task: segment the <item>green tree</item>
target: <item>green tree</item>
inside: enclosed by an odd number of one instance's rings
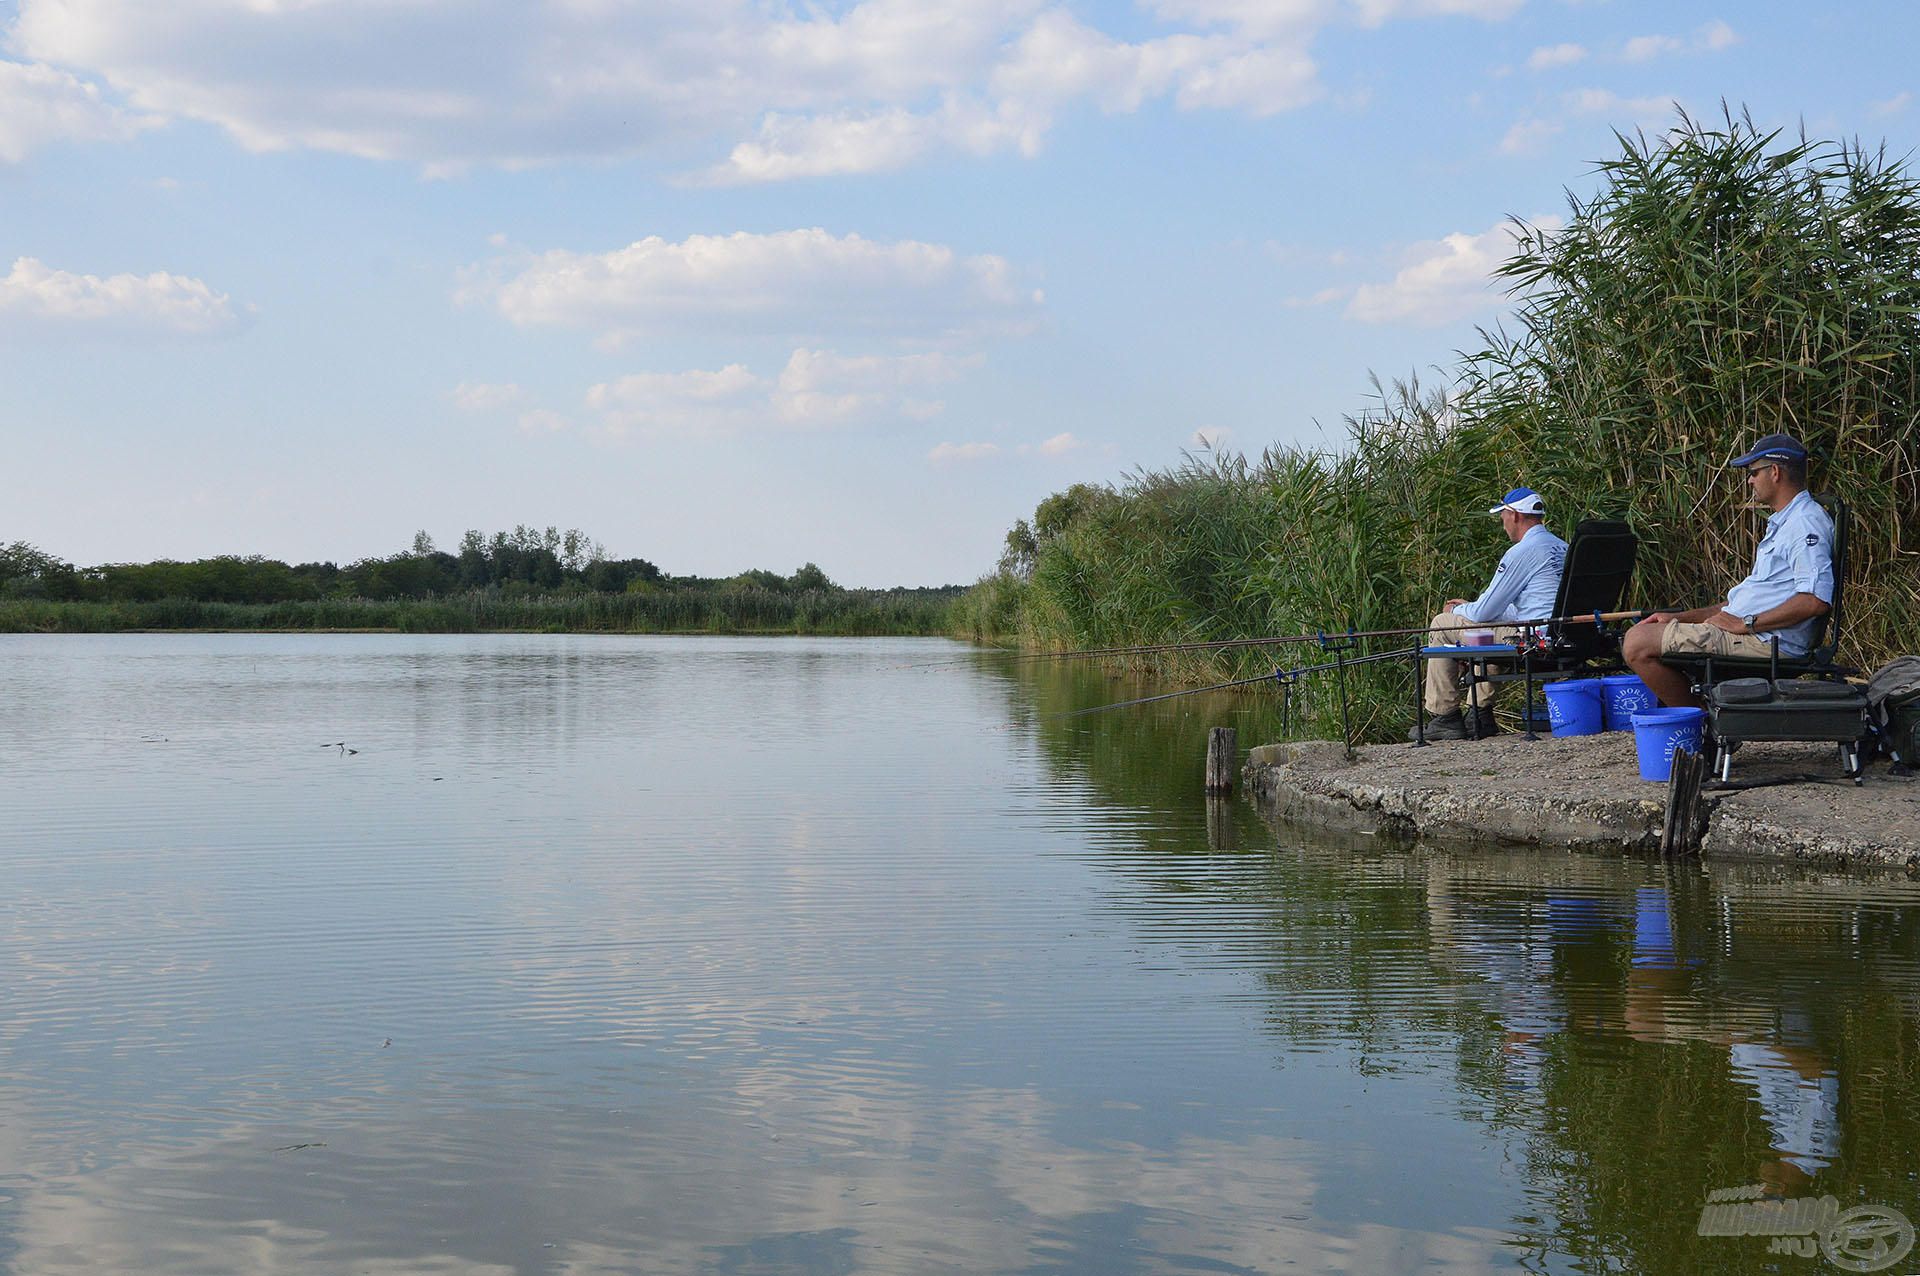
[[[820,591],[832,590],[838,588],[817,565],[811,562],[807,562],[790,576],[786,582],[787,587],[796,592],[815,590]]]
[[[12,596],[48,597],[47,581],[72,571],[70,565],[24,541],[18,541],[0,547],[0,591]]]
[[[1025,518],[1017,520],[1006,536],[997,569],[1002,574],[1024,579],[1031,575],[1038,546],[1034,530]]]
[[[774,592],[786,592],[788,585],[787,579],[774,572],[763,569],[752,569],[734,576],[729,583],[748,588],[762,589]]]

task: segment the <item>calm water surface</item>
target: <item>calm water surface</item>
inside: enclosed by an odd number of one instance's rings
[[[1454,1271],[1915,1271],[1897,1223],[1920,1214],[1920,893],[1907,880],[1487,850],[1432,851],[1268,827],[1249,805],[1199,797],[1205,727],[1240,716],[1243,744],[1271,729],[1245,701],[1058,717],[1139,689],[1095,674],[978,658],[936,641],[217,635],[0,638],[0,1272],[747,1273]],[[1698,1236],[1707,1193],[1746,1187],[1879,1210],[1862,1236]]]

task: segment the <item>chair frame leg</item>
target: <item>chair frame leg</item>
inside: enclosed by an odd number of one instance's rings
[[[1416,704],[1416,737],[1413,747],[1426,747],[1430,744],[1425,735],[1427,716],[1424,704],[1422,677],[1424,662],[1417,647],[1412,658],[1413,680],[1413,694]]]

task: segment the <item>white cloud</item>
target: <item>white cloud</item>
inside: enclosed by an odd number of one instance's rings
[[[1273,261],[1285,267],[1308,266],[1321,266],[1342,267],[1349,263],[1352,254],[1344,248],[1326,249],[1296,243],[1268,240],[1261,245],[1262,252]]]
[[[1086,97],[1110,113],[1136,110],[1148,98],[1166,92],[1183,70],[1234,45],[1230,38],[1186,35],[1133,44],[1115,39],[1083,23],[1063,9],[1044,14],[1015,41],[992,73],[992,91],[1005,98],[1050,105]]]
[[[1868,108],[1873,115],[1883,117],[1897,114],[1905,110],[1912,100],[1912,92],[1902,90],[1890,98],[1872,103]]]
[[[102,277],[52,269],[34,258],[20,257],[0,282],[0,321],[15,319],[42,328],[49,326],[135,336],[212,336],[232,331],[243,322],[227,294],[216,293],[199,279],[162,272],[145,275],[124,274]]]
[[[1523,7],[1527,0],[1349,0],[1367,25],[1377,25],[1396,18],[1447,17],[1468,17],[1488,21],[1504,20]]]
[[[497,384],[474,382],[462,382],[450,393],[455,405],[463,411],[480,413],[500,410],[519,404],[525,397],[521,387],[514,383]]]
[[[1271,46],[1235,53],[1206,61],[1182,75],[1176,94],[1176,103],[1184,109],[1211,108],[1228,110],[1237,109],[1255,116],[1270,116],[1310,103],[1319,96],[1316,65],[1304,51],[1284,46]]]
[[[504,262],[474,273],[460,299],[491,300],[505,317],[520,325],[558,325],[598,331],[608,345],[645,332],[704,325],[735,333],[753,331],[812,336],[829,331],[882,332],[894,337],[930,337],[1030,325],[1043,299],[1038,292],[1020,286],[1009,263],[997,256],[963,256],[947,246],[911,241],[884,243],[854,235],[836,236],[818,228],[765,234],[697,235],[676,243],[654,236],[600,255],[553,250],[509,268]]]
[[[1346,309],[1347,316],[1365,323],[1405,323],[1435,325],[1449,323],[1489,309],[1500,299],[1492,280],[1493,270],[1513,253],[1514,227],[1505,221],[1477,234],[1455,233],[1436,241],[1419,244],[1409,251],[1407,264],[1386,284],[1365,284],[1356,289]],[[1554,224],[1544,219],[1540,225]]]
[[[1660,56],[1681,51],[1686,47],[1685,42],[1676,37],[1668,35],[1646,35],[1629,39],[1622,48],[1622,56],[1628,61],[1645,61]]]
[[[528,434],[548,434],[563,431],[569,428],[569,422],[561,415],[551,410],[543,408],[537,408],[521,414],[518,420],[518,428]]]
[[[943,441],[930,450],[927,456],[928,461],[935,464],[963,463],[988,459],[1000,454],[1000,447],[990,442],[970,442],[957,444]]]
[[[1556,122],[1536,119],[1517,122],[1504,135],[1498,147],[1503,154],[1520,155],[1535,153],[1554,136],[1563,131],[1563,126]]]
[[[1192,437],[1192,445],[1211,451],[1218,451],[1233,435],[1233,429],[1226,427],[1201,427],[1195,431]]]
[[[126,141],[145,129],[157,127],[162,121],[152,116],[126,112],[104,101],[98,88],[68,73],[49,66],[0,60],[0,163],[21,163],[34,151],[59,142]]]
[[[587,405],[613,433],[678,431],[710,434],[772,429],[805,429],[924,420],[938,414],[943,404],[917,396],[916,391],[957,380],[981,360],[938,353],[843,356],[833,351],[797,348],[775,378],[758,375],[743,364],[673,373],[643,372],[591,387],[586,396]]]
[[[1011,148],[1029,156],[1037,153],[1050,119],[1016,102],[1004,101],[993,107],[958,97],[949,99],[936,111],[918,114],[901,108],[817,116],[766,115],[755,139],[736,144],[726,162],[699,176],[708,184],[738,184],[885,171],[901,168],[942,146],[983,156]]]
[[[825,350],[795,350],[778,378],[771,401],[774,414],[785,423],[807,426],[829,425],[893,415],[923,420],[938,414],[944,405],[905,394],[908,389],[951,382],[982,361],[977,357],[963,359],[935,352],[890,357],[875,355],[844,357]]]
[[[1269,38],[1280,36],[1298,37],[1326,22],[1330,6],[1323,0],[1147,0],[1146,7],[1165,19],[1192,23],[1204,27],[1225,27]]]
[[[1350,296],[1354,290],[1351,285],[1333,285],[1304,296],[1289,296],[1282,299],[1282,305],[1289,309],[1311,308],[1328,304]]]
[[[587,405],[600,414],[603,423],[619,434],[630,430],[651,431],[726,432],[756,424],[755,408],[760,409],[764,420],[766,395],[771,385],[741,364],[731,364],[717,370],[693,370],[676,373],[642,372],[591,387],[586,396]]]
[[[1670,99],[1656,96],[1624,97],[1608,89],[1586,88],[1565,93],[1559,96],[1560,118],[1531,118],[1518,121],[1504,134],[1498,146],[1500,153],[1511,155],[1536,154],[1551,139],[1565,130],[1567,117],[1598,117],[1619,128],[1637,127],[1657,131],[1671,118],[1675,103]]]
[[[1180,109],[1227,109],[1263,116],[1302,106],[1320,97],[1317,72],[1304,43],[1251,41],[1244,36],[1179,34],[1133,43],[1116,40],[1082,23],[1063,10],[1041,15],[1013,46],[992,75],[992,90],[1003,99],[1031,103],[1036,111],[1084,97],[1109,113],[1132,112],[1148,101],[1170,93]]]
[[[1320,96],[1311,45],[1328,24],[1433,17],[1505,18],[1523,0],[1154,0],[1153,11],[1175,29],[1133,42],[1092,28],[1048,0],[867,0],[819,7],[794,0],[549,0],[95,0],[19,0],[13,42],[25,55],[103,80],[140,111],[213,123],[250,150],[310,148],[412,163],[442,176],[476,164],[512,167],[573,159],[679,154],[722,138],[735,144],[712,180],[764,181],[895,168],[939,148],[979,154],[1038,151],[1058,109],[1077,102],[1120,113],[1164,97],[1180,108],[1275,114]]]
[[[1226,27],[1267,37],[1294,36],[1310,32],[1344,12],[1362,24],[1372,26],[1397,18],[1468,17],[1494,21],[1506,18],[1523,6],[1526,0],[1342,0],[1338,4],[1331,0],[1147,0],[1147,7],[1163,17],[1213,27]]]
[[[1705,25],[1696,36],[1698,46],[1708,51],[1717,51],[1731,46],[1739,42],[1739,37],[1729,24],[1719,19]]]
[[[1033,446],[1032,450],[1042,455],[1053,457],[1062,456],[1079,449],[1085,445],[1083,441],[1070,432],[1061,432]],[[1027,450],[1023,445],[1022,452]]]
[[[1622,123],[1630,122],[1642,125],[1657,124],[1671,115],[1674,105],[1671,99],[1658,96],[1624,97],[1610,90],[1587,88],[1567,94],[1563,100],[1567,110],[1571,113],[1590,116],[1605,116]]]
[[[1588,50],[1578,43],[1562,43],[1554,45],[1537,48],[1527,58],[1528,69],[1538,71],[1571,65],[1587,59]]]
[[[1629,39],[1622,48],[1621,56],[1628,62],[1640,62],[1671,54],[1717,52],[1739,43],[1740,38],[1730,25],[1721,20],[1714,20],[1700,27],[1689,37],[1660,34],[1646,35]]]
[[[938,140],[939,132],[934,119],[897,108],[868,114],[811,117],[770,114],[761,122],[757,139],[736,144],[725,163],[705,175],[714,184],[762,182],[855,173],[879,172],[899,168],[918,158]]]

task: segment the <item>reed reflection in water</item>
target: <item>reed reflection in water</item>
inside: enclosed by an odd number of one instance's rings
[[[1745,1185],[1892,1207],[1915,1219],[1916,891],[1903,880],[1482,850],[1424,851],[1267,826],[1248,805],[1198,797],[1205,727],[1238,718],[1245,741],[1272,727],[1259,700],[1189,700],[1116,715],[1054,716],[1134,690],[1095,672],[989,659],[939,665],[962,649],[927,641],[208,635],[0,639],[0,988],[0,1267],[11,1270],[663,1272],[1757,1270],[1766,1240],[1695,1235],[1706,1192]]]

